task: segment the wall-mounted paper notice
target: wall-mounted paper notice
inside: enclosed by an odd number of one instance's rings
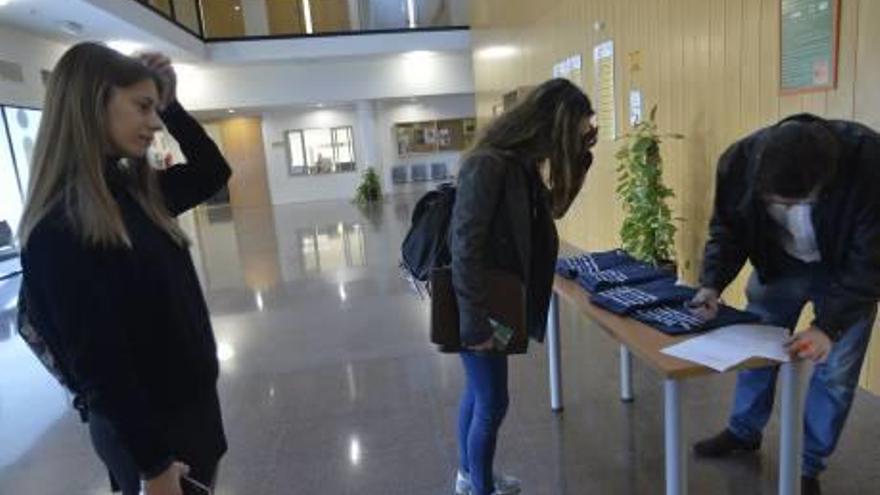
[[[597,119],[600,131],[599,137],[603,140],[616,140],[615,76],[614,45],[613,41],[608,41],[598,45],[594,49],[594,62],[596,82],[594,91],[597,99]]]

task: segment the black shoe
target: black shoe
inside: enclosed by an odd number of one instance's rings
[[[726,429],[716,436],[701,441],[695,444],[693,449],[695,454],[699,457],[717,458],[739,453],[753,452],[759,450],[761,445],[760,440],[749,442],[741,439],[732,433],[729,429]]]
[[[801,481],[801,495],[821,495],[820,483],[818,479],[814,477],[802,476]]]

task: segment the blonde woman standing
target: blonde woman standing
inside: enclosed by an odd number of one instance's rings
[[[177,495],[194,492],[197,483],[211,486],[226,445],[217,393],[218,361],[208,312],[188,249],[188,240],[172,218],[208,199],[230,178],[230,167],[202,128],[176,101],[176,77],[169,59],[158,53],[129,58],[99,44],[82,43],[67,51],[52,72],[35,150],[27,202],[19,233],[29,316],[36,327],[58,345],[59,355],[78,383],[86,406],[93,447],[125,495],[138,493],[142,486],[146,495]],[[157,171],[146,162],[147,150],[163,122],[181,146],[188,163]]]

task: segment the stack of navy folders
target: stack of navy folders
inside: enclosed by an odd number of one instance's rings
[[[678,284],[673,274],[646,263],[638,261],[621,250],[587,254],[571,258],[560,259],[557,263],[557,274],[574,280],[591,295],[591,302],[613,313],[630,317],[670,335],[680,335],[705,331],[736,324],[756,323],[761,319],[756,315],[725,306],[721,307],[717,317],[709,321],[703,321],[686,306],[696,293],[696,289]]]
[[[634,262],[598,272],[580,274],[577,278],[578,284],[591,294],[595,294],[618,287],[630,287],[660,280],[667,280],[671,284],[675,284],[675,278],[672,273],[642,262]]]
[[[637,285],[622,285],[592,295],[591,299],[594,304],[617,314],[628,316],[670,335],[680,335],[706,331],[730,325],[756,323],[761,319],[756,315],[726,306],[720,306],[718,315],[713,320],[705,321],[694,314],[687,306],[687,302],[693,299],[697,291],[693,288],[676,284],[671,278],[662,278],[648,283]]]
[[[670,335],[681,335],[706,331],[727,326],[742,324],[758,323],[761,318],[757,315],[726,306],[720,306],[718,315],[712,320],[704,321],[695,315],[683,305],[675,306],[667,305],[637,310],[629,316],[639,321]]]
[[[636,260],[623,250],[618,249],[610,251],[593,253],[587,253],[567,258],[560,258],[557,262],[556,267],[556,271],[559,275],[572,280],[576,279],[581,275],[591,273],[596,273],[624,265],[638,263]]]
[[[697,291],[690,287],[679,285],[671,278],[666,277],[653,281],[631,286],[619,286],[591,295],[591,301],[598,306],[618,315],[629,315],[638,310],[661,306],[669,306],[678,307],[683,306],[694,297]]]

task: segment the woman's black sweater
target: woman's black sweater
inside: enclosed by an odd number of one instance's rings
[[[73,230],[60,204],[36,226],[22,254],[24,281],[28,289],[29,312],[39,316],[40,331],[52,335],[80,388],[89,408],[109,418],[144,474],[158,474],[175,454],[166,436],[172,419],[179,411],[195,407],[215,394],[219,368],[211,323],[201,287],[187,246],[181,246],[151,220],[126,190],[117,167],[108,164],[108,183],[121,211],[133,248],[90,246]],[[169,211],[176,216],[208,199],[227,182],[231,174],[230,166],[200,125],[176,102],[162,113],[162,119],[187,158],[187,162],[159,172],[160,185]],[[222,437],[215,442],[218,449],[226,449]]]

